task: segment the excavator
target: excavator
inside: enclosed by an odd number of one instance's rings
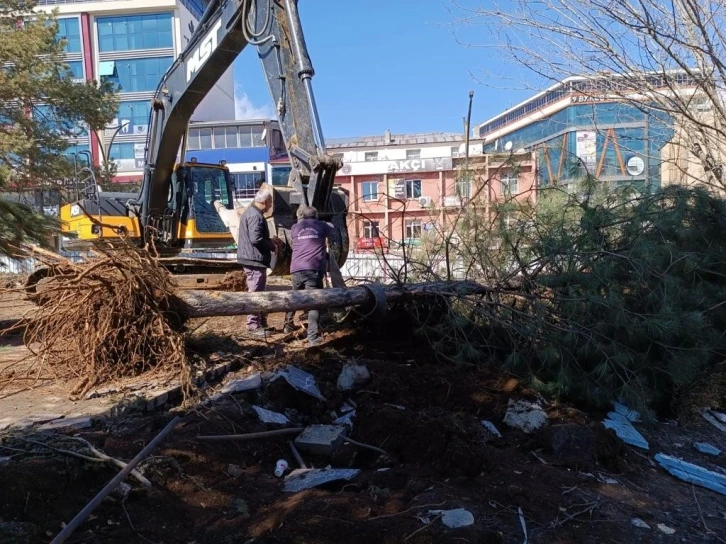
[[[211,0],[187,46],[161,79],[152,101],[140,194],[104,193],[93,182],[79,193],[79,199],[61,208],[64,236],[75,236],[77,242],[86,243],[132,241],[141,246],[153,244],[160,257],[159,262],[173,273],[182,284],[202,288],[213,286],[226,272],[240,268],[233,258],[234,240],[216,208],[234,209],[234,181],[225,164],[200,163],[193,157],[186,161],[188,124],[196,108],[247,45],[256,47],[276,110],[280,131],[292,166],[287,187],[273,187],[273,206],[266,216],[271,233],[284,241],[272,266],[271,275],[289,275],[291,248],[290,228],[296,222],[296,209],[303,204],[317,207],[321,219],[331,222],[337,229],[330,246],[331,261],[343,266],[348,252],[347,222],[348,192],[333,185],[341,160],[327,153],[312,86],[314,71],[306,46],[296,0]],[[48,275],[48,268],[38,270],[29,278],[26,288],[31,296],[38,282]],[[206,251],[216,258],[199,258]]]

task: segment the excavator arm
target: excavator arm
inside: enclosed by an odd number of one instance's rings
[[[291,163],[289,205],[296,206],[304,203],[314,206],[324,215],[331,213],[331,196],[336,173],[342,162],[327,154],[311,83],[314,72],[304,39],[296,0],[212,0],[185,49],[162,78],[153,100],[149,133],[147,137],[143,185],[136,209],[146,240],[167,241],[174,236],[167,220],[173,213],[169,206],[171,181],[179,151],[183,160],[186,150],[186,137],[189,121],[196,108],[247,45],[256,46],[276,110],[279,124]]]

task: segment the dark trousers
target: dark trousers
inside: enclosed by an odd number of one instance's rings
[[[249,292],[264,292],[266,288],[267,271],[266,268],[243,266],[246,277],[247,288]],[[260,314],[247,315],[247,326],[248,330],[253,330],[266,326],[266,315]]]
[[[291,273],[292,285],[293,290],[319,289],[323,289],[323,282],[324,272],[317,270],[308,270]],[[311,309],[308,313],[308,320],[307,337],[309,341],[316,341],[319,337],[319,319],[320,311]],[[285,324],[292,327],[295,312],[287,312],[285,318]]]

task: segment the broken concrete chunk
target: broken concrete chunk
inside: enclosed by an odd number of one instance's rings
[[[640,518],[632,518],[631,520],[631,524],[636,527],[650,530],[650,526]]]
[[[649,444],[641,434],[637,430],[626,417],[616,412],[610,412],[607,418],[602,422],[606,428],[614,430],[617,436],[626,443],[646,450],[649,450]]]
[[[676,530],[662,523],[657,525],[658,529],[662,532],[667,535],[671,535],[675,534]]]
[[[228,382],[220,391],[221,394],[229,394],[253,390],[260,388],[262,384],[261,374],[257,373],[240,379],[234,379]]]
[[[335,481],[342,480],[350,480],[356,477],[360,473],[360,469],[338,469],[326,468],[324,469],[297,469],[292,471],[285,479],[283,490],[287,492],[296,492],[309,489]]]
[[[348,391],[359,388],[366,384],[370,379],[370,374],[366,366],[351,363],[347,363],[343,368],[337,382],[338,389],[342,391]]]
[[[630,409],[626,406],[618,402],[614,401],[612,402],[615,412],[623,416],[631,422],[637,422],[641,420],[641,416],[639,412],[635,410]]]
[[[468,510],[461,508],[448,510],[430,510],[429,514],[436,516],[441,515],[441,522],[447,527],[453,529],[468,526],[474,524],[474,516]]]
[[[263,423],[274,424],[286,424],[291,421],[283,414],[271,411],[255,405],[253,405],[252,408],[257,414],[259,418]]]
[[[353,419],[356,415],[356,410],[352,410],[337,418],[333,422],[334,424],[339,425],[346,425],[350,431],[353,427]]]
[[[537,430],[546,424],[548,420],[548,416],[538,404],[522,400],[515,402],[510,398],[508,408],[503,421],[508,426],[519,429],[526,433],[530,433]]]
[[[67,428],[80,429],[90,428],[92,425],[92,421],[90,417],[84,416],[79,417],[67,418],[53,420],[40,426],[38,429],[42,431],[51,430],[53,431]]]
[[[315,379],[312,375],[293,366],[288,366],[285,370],[279,371],[275,373],[270,381],[273,382],[280,378],[286,380],[289,385],[295,389],[306,393],[322,401],[325,400],[318,387]]]
[[[714,472],[697,465],[677,458],[660,453],[655,456],[655,460],[667,471],[674,476],[685,481],[717,492],[726,495],[726,475]]]
[[[710,444],[701,442],[695,442],[694,446],[699,452],[710,455],[715,456],[720,456],[721,450]]]
[[[332,455],[339,446],[343,443],[346,430],[344,426],[334,425],[311,425],[304,430],[295,440],[295,446],[300,450],[315,455],[321,455],[328,456]]]
[[[503,437],[496,427],[491,421],[486,420],[482,420],[481,423],[487,430],[489,433],[498,438],[499,438]]]

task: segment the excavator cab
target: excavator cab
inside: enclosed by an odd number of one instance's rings
[[[172,239],[177,240],[177,246],[190,249],[197,248],[229,248],[235,245],[231,234],[215,208],[215,202],[221,202],[226,209],[233,209],[234,201],[234,182],[227,167],[223,164],[218,165],[199,162],[194,158],[187,162],[176,166],[171,180],[168,205],[168,215],[171,223],[164,226],[164,230],[177,233]]]

